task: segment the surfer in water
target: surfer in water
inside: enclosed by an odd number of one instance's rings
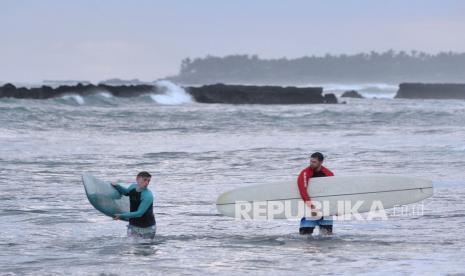
[[[153,211],[153,193],[146,187],[150,184],[151,176],[147,171],[141,171],[136,178],[136,183],[131,184],[128,188],[126,188],[114,182],[111,183],[116,190],[122,195],[129,196],[130,204],[130,212],[115,215],[114,220],[124,219],[128,219],[129,223],[127,232],[129,237],[140,237],[154,239],[156,232],[156,223]]]
[[[298,183],[299,191],[303,200],[306,202],[311,202],[309,196],[307,192],[307,188],[309,184],[309,179],[316,177],[325,177],[334,175],[331,171],[322,165],[324,160],[323,154],[319,152],[314,152],[310,157],[310,164],[307,168],[303,169],[299,175],[298,179]],[[318,227],[319,225],[320,233],[324,235],[328,235],[332,234],[333,228],[333,221],[332,217],[322,217],[318,219],[302,217],[300,224],[299,233],[302,235],[311,235],[317,225]]]

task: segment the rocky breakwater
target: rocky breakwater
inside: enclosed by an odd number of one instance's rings
[[[149,93],[159,92],[159,88],[157,86],[149,85],[127,85],[113,86],[102,84],[96,85],[90,84],[82,85],[84,84],[70,85],[72,86],[65,85],[54,88],[49,86],[33,87],[34,88],[17,87],[8,83],[0,87],[0,98],[6,97],[28,99],[47,99],[70,94],[85,96],[101,92],[108,92],[117,97],[131,97]]]
[[[453,83],[401,83],[397,92],[395,98],[420,99],[465,99],[465,84]]]
[[[270,86],[235,85],[216,84],[197,87],[183,87],[197,102],[204,103],[235,104],[303,104],[326,103],[337,103],[337,99],[334,94],[327,94],[323,95],[323,89],[320,87],[308,87],[304,88],[292,87]],[[102,92],[109,93],[117,97],[133,97],[145,94],[165,94],[170,89],[165,86],[155,84],[125,85],[114,85],[100,84],[96,85],[90,84],[64,85],[53,88],[49,86],[34,87],[30,88],[22,87],[17,87],[8,83],[0,87],[0,98],[8,97],[26,99],[46,99],[68,95],[75,95],[86,96]]]
[[[186,89],[197,102],[204,103],[235,104],[305,104],[328,103],[337,103],[337,100],[334,94],[330,94],[322,95],[323,88],[319,87],[308,87],[304,88],[292,87],[270,86],[235,85],[216,84],[212,85],[206,85],[198,87],[187,87]]]

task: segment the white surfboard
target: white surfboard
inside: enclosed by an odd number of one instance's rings
[[[375,176],[339,176],[311,178],[308,189],[308,193],[314,206],[312,210],[318,214],[310,213],[310,209],[303,201],[300,196],[296,180],[238,188],[222,194],[217,199],[217,209],[223,215],[240,219],[299,219],[304,216],[308,217],[353,214],[374,211],[379,211],[397,206],[418,202],[433,195],[432,181],[413,177],[385,175],[377,175]]]
[[[90,203],[91,203],[94,208],[106,215],[112,217],[116,214],[119,214],[129,212],[129,201],[128,197],[122,197],[116,189],[109,182],[105,182],[96,178],[90,174],[85,173],[82,175],[82,179],[86,194]]]

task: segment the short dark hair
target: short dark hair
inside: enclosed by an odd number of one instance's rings
[[[316,153],[311,154],[310,158],[315,158],[319,160],[321,163],[324,159],[324,158],[323,154],[319,152],[314,152]]]
[[[146,171],[142,171],[137,174],[137,178],[141,177],[144,178],[151,178],[151,174]]]

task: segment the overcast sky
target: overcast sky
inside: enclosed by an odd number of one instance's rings
[[[465,52],[465,1],[441,0],[391,0],[387,1],[359,0],[323,1],[245,0],[125,1],[83,0],[79,1],[47,0],[36,1],[0,0],[0,81],[35,82],[45,79],[73,79],[97,81],[109,78],[137,78],[148,81],[177,73],[181,60],[186,57],[203,57],[207,55],[257,54],[261,57],[272,58],[347,53],[376,50],[383,51],[391,48],[397,50],[420,50],[432,53],[451,50]]]

